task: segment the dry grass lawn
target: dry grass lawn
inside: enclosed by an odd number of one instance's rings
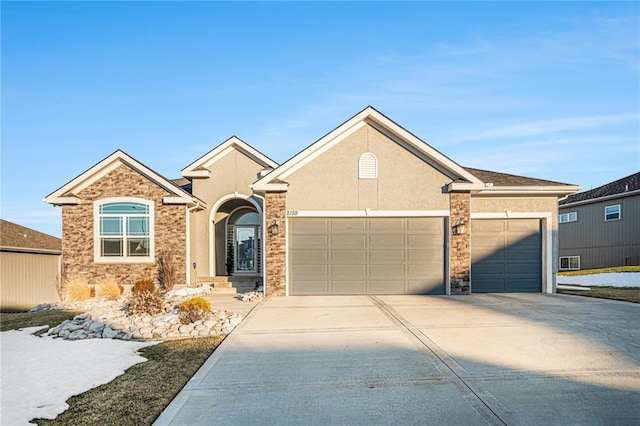
[[[640,303],[640,288],[634,287],[630,288],[610,287],[590,287],[590,290],[580,290],[576,291],[568,290],[558,290],[558,293],[565,294],[608,299],[618,300],[636,303]]]
[[[37,424],[52,425],[151,425],[153,422],[222,341],[223,337],[207,337],[202,338],[167,341],[154,346],[141,349],[139,353],[149,361],[130,367],[126,372],[109,383],[90,390],[67,400],[70,408],[53,420],[36,419]],[[78,313],[66,311],[45,311],[41,312],[11,313],[0,313],[0,331],[46,325],[53,327],[67,319],[71,319]]]

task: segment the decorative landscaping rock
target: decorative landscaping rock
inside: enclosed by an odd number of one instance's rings
[[[244,302],[259,302],[263,300],[264,298],[264,292],[254,291],[252,292],[245,293],[241,295],[241,300]]]
[[[39,305],[31,309],[32,312],[59,309],[81,311],[85,313],[75,316],[73,320],[66,320],[61,324],[49,329],[48,335],[69,340],[78,340],[100,338],[128,340],[133,339],[154,339],[187,338],[210,336],[223,336],[229,333],[242,321],[243,317],[236,313],[224,310],[210,312],[204,319],[188,324],[181,324],[178,315],[177,306],[183,301],[197,294],[204,294],[210,290],[207,286],[197,289],[184,289],[169,293],[165,299],[165,312],[156,316],[131,316],[126,313],[126,296],[117,301],[112,301],[92,299],[82,302],[64,302],[53,304]]]

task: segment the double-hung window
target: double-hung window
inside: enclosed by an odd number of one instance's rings
[[[153,221],[153,204],[145,200],[131,199],[119,199],[117,200],[102,200],[95,205],[97,214],[96,227],[96,260],[104,262],[139,262],[152,261],[153,255],[152,225]]]
[[[620,220],[621,216],[621,205],[617,204],[619,205],[615,205],[607,206],[605,208],[605,221],[611,221]]]

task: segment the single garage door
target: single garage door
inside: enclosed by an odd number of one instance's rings
[[[300,295],[309,294],[444,294],[444,218],[290,218],[288,227],[289,239],[289,272],[290,294]]]
[[[536,219],[495,220],[471,220],[471,293],[502,292],[542,292],[542,252],[541,221]]]

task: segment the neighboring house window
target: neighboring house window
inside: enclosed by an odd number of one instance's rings
[[[605,221],[613,221],[621,219],[621,206],[619,205],[614,205],[610,206],[606,206],[605,209]]]
[[[359,179],[377,179],[377,159],[374,154],[370,153],[365,153],[360,156],[358,164],[359,170]]]
[[[576,270],[580,269],[580,257],[578,256],[569,256],[565,257],[560,257],[560,269],[563,270]]]
[[[562,223],[573,222],[577,221],[577,212],[571,212],[567,213],[563,213],[559,215],[559,222]]]
[[[124,262],[128,263],[153,261],[153,204],[147,200],[129,199],[118,199],[100,200],[95,204],[96,224],[96,261],[103,262]]]

